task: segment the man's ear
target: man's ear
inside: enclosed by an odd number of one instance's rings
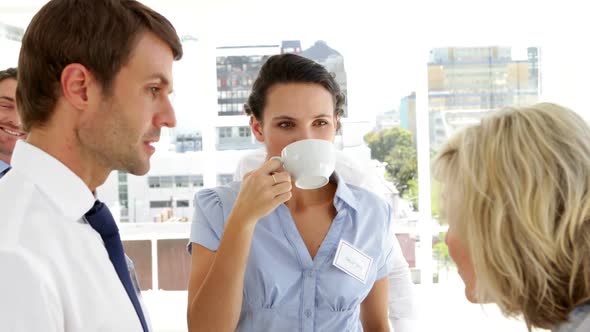
[[[262,122],[257,120],[255,116],[251,114],[250,119],[250,124],[251,130],[258,142],[264,142],[264,137],[262,129]]]
[[[76,109],[81,110],[86,109],[88,105],[88,91],[89,85],[92,80],[92,75],[86,67],[80,64],[74,63],[66,66],[61,73],[61,90],[66,101]]]

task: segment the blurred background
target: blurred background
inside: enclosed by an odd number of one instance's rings
[[[143,2],[165,15],[175,26],[182,39],[185,55],[174,67],[174,104],[178,120],[177,128],[164,131],[148,174],[140,177],[114,171],[99,191],[100,199],[107,203],[120,225],[127,252],[134,260],[154,329],[158,331],[186,331],[186,303],[190,258],[186,252],[195,192],[202,188],[225,184],[233,179],[239,159],[261,147],[252,136],[242,108],[261,65],[268,56],[286,52],[302,54],[326,66],[345,90],[348,98],[342,132],[335,140],[338,148],[378,180],[373,188],[394,206],[396,213],[395,232],[411,270],[418,300],[420,331],[527,331],[523,321],[504,318],[494,305],[472,305],[463,298],[464,289],[444,242],[446,223],[439,216],[439,186],[430,176],[430,159],[452,133],[507,105],[525,105],[541,101],[552,101],[571,108],[587,119],[590,114],[586,88],[590,71],[587,58],[590,48],[584,38],[590,27],[581,3],[573,1],[547,2],[529,0],[513,1],[454,0],[382,1],[345,2],[333,0],[316,1],[224,0],[152,0]],[[41,0],[0,0],[0,68],[16,66],[22,37],[32,16],[47,1]]]

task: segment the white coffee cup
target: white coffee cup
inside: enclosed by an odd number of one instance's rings
[[[336,152],[333,143],[327,140],[315,139],[305,139],[287,145],[282,151],[280,157],[276,156],[270,158],[281,161],[285,170],[291,175],[296,187],[303,189],[317,189],[327,184],[331,175],[335,169]]]

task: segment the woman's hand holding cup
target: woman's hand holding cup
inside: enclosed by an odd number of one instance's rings
[[[240,214],[243,218],[255,224],[258,220],[267,215],[275,209],[281,204],[287,201],[291,198],[291,191],[292,187],[291,180],[291,176],[286,172],[281,170],[281,162],[277,160],[268,160],[258,169],[248,173],[244,176],[238,196],[233,211]]]

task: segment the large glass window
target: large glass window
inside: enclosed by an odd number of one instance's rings
[[[219,174],[217,177],[217,184],[221,186],[224,185],[225,185],[233,181],[233,174]]]
[[[192,186],[197,187],[203,187],[204,183],[203,180],[203,176],[201,175],[193,175],[189,177],[191,178],[190,179]]]
[[[151,201],[150,204],[150,208],[164,208],[171,207],[172,205],[171,201]]]
[[[174,176],[161,176],[160,179],[160,187],[163,188],[170,188],[174,186]]]

